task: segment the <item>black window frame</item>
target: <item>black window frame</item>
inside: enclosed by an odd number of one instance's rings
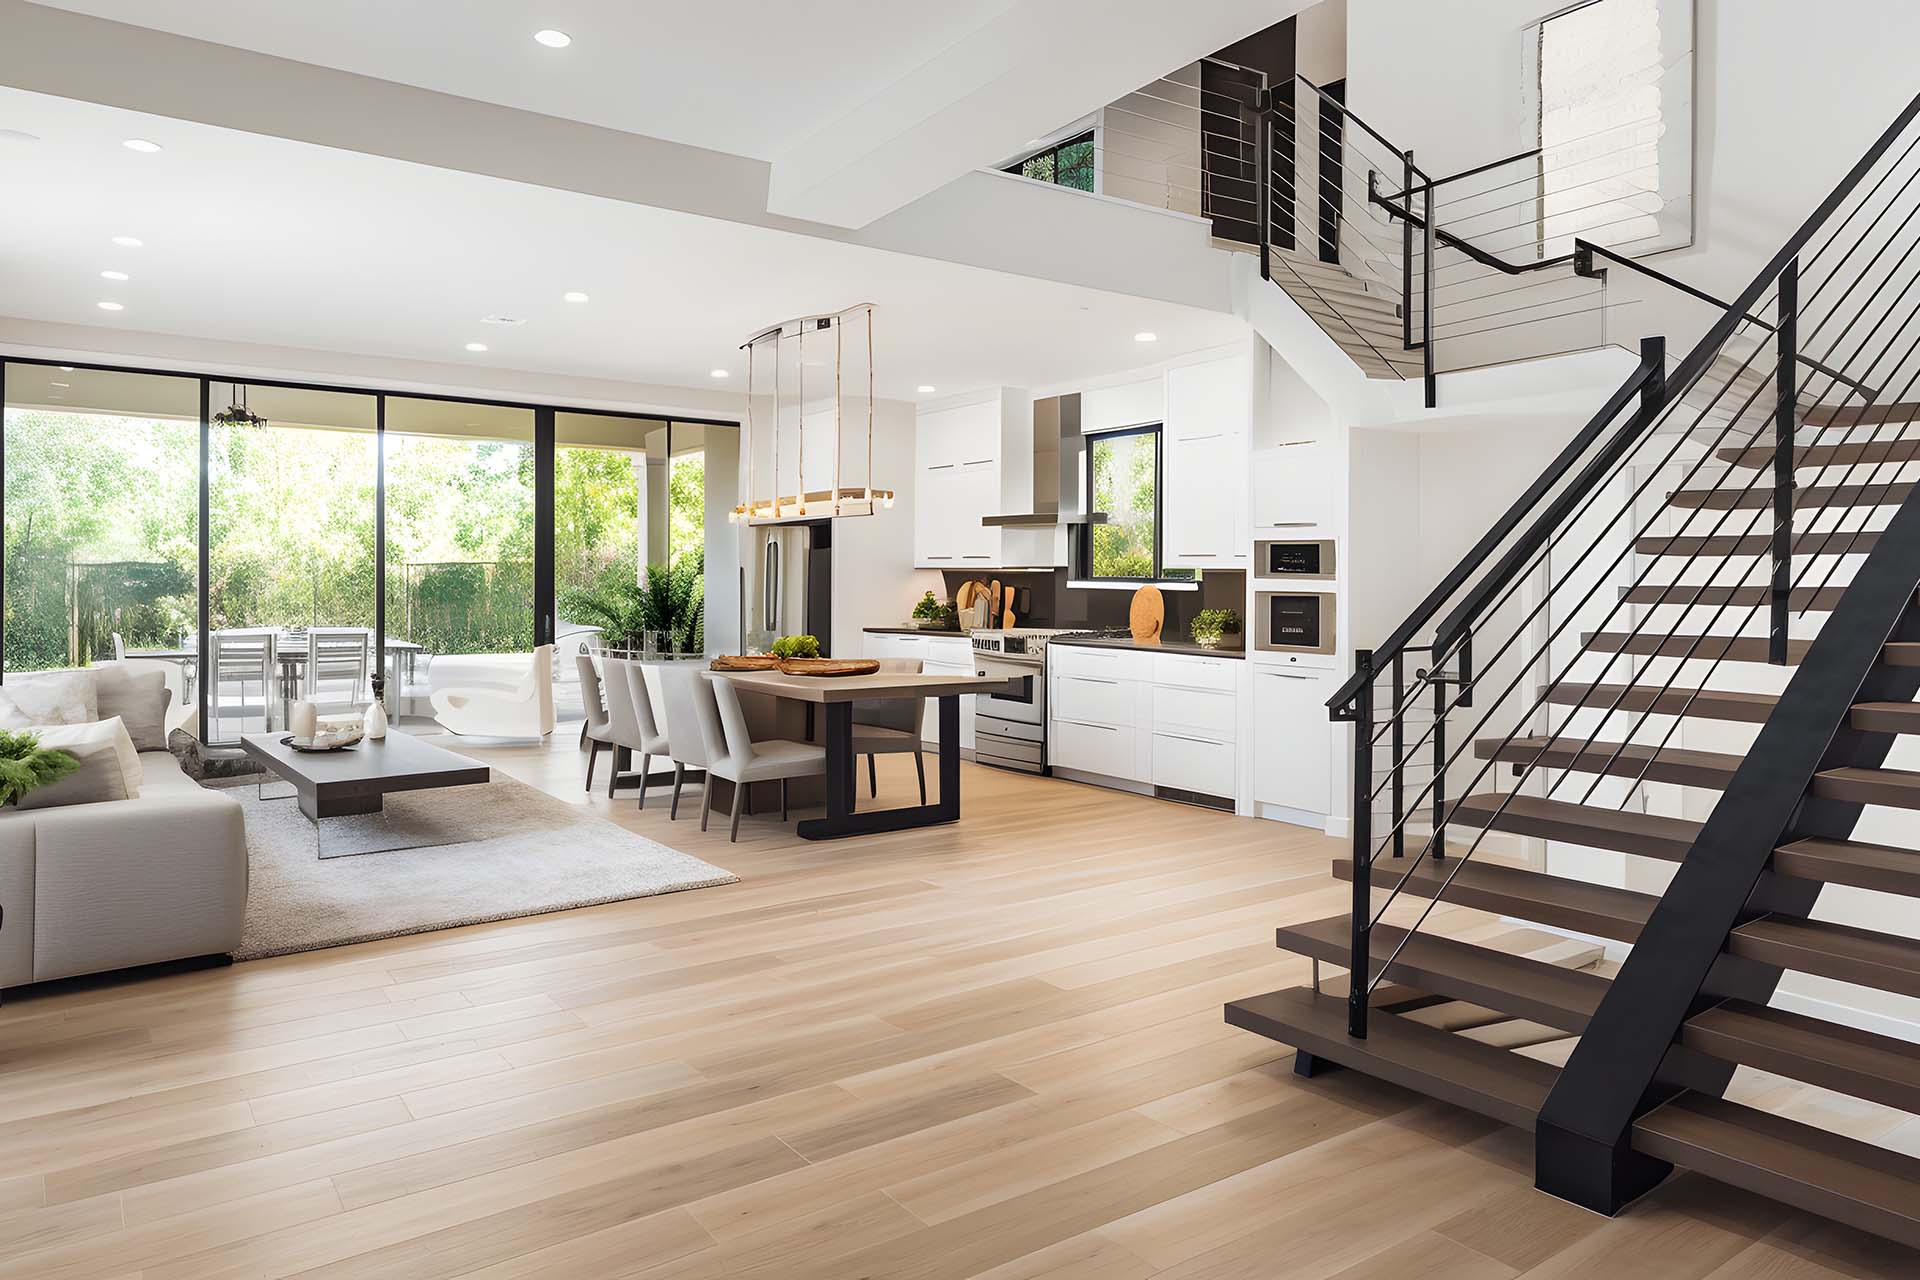
[[[1093,163],[1093,159],[1096,130],[1090,128],[1082,132],[1059,140],[1025,155],[1011,164],[1003,167],[1001,171],[1030,180],[1063,187],[1069,190],[1084,190],[1091,193],[1094,187],[1080,188],[1059,182],[1060,167],[1060,153],[1066,148],[1086,143],[1090,149],[1090,168],[1094,169],[1097,177],[1097,165]],[[1037,178],[1025,172],[1026,166],[1038,158],[1050,156],[1052,161],[1052,178]]]
[[[1074,541],[1075,563],[1071,576],[1076,580],[1091,583],[1154,585],[1170,583],[1193,583],[1197,577],[1195,570],[1174,570],[1185,577],[1170,576],[1165,561],[1164,481],[1165,467],[1165,435],[1163,422],[1154,422],[1107,430],[1083,432],[1085,441],[1082,480],[1089,517],[1098,514],[1094,476],[1095,447],[1098,443],[1130,436],[1152,435],[1154,442],[1154,491],[1152,561],[1153,576],[1142,577],[1097,576],[1094,571],[1093,542],[1096,523],[1090,518],[1078,527],[1078,536]]]

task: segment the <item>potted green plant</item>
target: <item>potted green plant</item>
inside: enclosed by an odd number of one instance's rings
[[[0,804],[14,805],[28,792],[61,779],[81,767],[78,757],[68,750],[41,747],[38,734],[28,731],[0,731]]]
[[[1191,634],[1195,643],[1205,648],[1216,648],[1220,646],[1224,637],[1238,634],[1240,630],[1240,619],[1232,609],[1209,608],[1200,611],[1191,625]]]
[[[648,633],[664,636],[668,650],[692,654],[699,651],[704,607],[699,558],[688,556],[671,569],[663,565],[649,566],[643,582],[621,580],[600,591],[569,591],[562,594],[560,605],[570,619],[599,625],[609,647],[642,651],[648,648]]]
[[[912,609],[911,620],[913,625],[922,629],[934,629],[951,628],[954,624],[955,611],[951,605],[937,601],[932,591],[928,590]]]

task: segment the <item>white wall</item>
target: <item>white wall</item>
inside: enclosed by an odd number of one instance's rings
[[[1897,0],[1696,0],[1694,246],[1656,256],[1658,268],[1725,298],[1738,292],[1912,97],[1911,50],[1920,44],[1920,7]],[[1472,4],[1436,4],[1426,0],[1348,0],[1348,102],[1356,113],[1398,145],[1412,149],[1423,169],[1440,176],[1523,150],[1538,142],[1527,109],[1523,28],[1564,6],[1561,0],[1477,0]],[[1697,331],[1700,310],[1662,294],[1615,314],[1611,340],[1624,343],[1640,333]]]
[[[831,653],[837,656],[860,656],[864,627],[901,625],[926,590],[944,594],[939,573],[916,570],[913,556],[916,406],[897,401],[878,400],[872,461],[875,486],[896,490],[895,506],[870,516],[841,518],[834,529]]]

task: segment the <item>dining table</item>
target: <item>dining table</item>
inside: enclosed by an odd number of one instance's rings
[[[300,681],[308,656],[304,633],[288,630],[276,634],[276,651],[282,709],[281,724],[286,724],[287,708],[299,697]],[[190,696],[195,684],[200,655],[197,647],[183,646],[130,649],[125,650],[126,658],[174,663],[182,669],[185,688]],[[395,695],[403,686],[402,666],[410,677],[418,657],[426,652],[422,644],[389,635],[385,640],[390,674],[387,690]]]
[[[826,752],[826,816],[800,820],[796,832],[806,840],[823,840],[925,827],[958,821],[960,814],[960,697],[1006,691],[1013,682],[995,677],[881,671],[873,674],[834,677],[793,675],[777,671],[721,671],[739,689],[803,704],[820,712]],[[938,703],[938,797],[930,803],[863,811],[857,809],[857,762],[853,748],[853,713],[856,702],[875,700],[935,698]]]

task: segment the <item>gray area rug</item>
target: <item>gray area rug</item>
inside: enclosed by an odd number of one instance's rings
[[[245,810],[251,877],[243,941],[233,958],[246,960],[737,882],[736,875],[620,827],[586,809],[497,774],[490,784],[388,796],[385,818],[328,820],[327,852],[363,844],[391,843],[395,835],[455,842],[391,852],[317,858],[314,826],[291,799],[259,799],[253,784],[232,789]]]

